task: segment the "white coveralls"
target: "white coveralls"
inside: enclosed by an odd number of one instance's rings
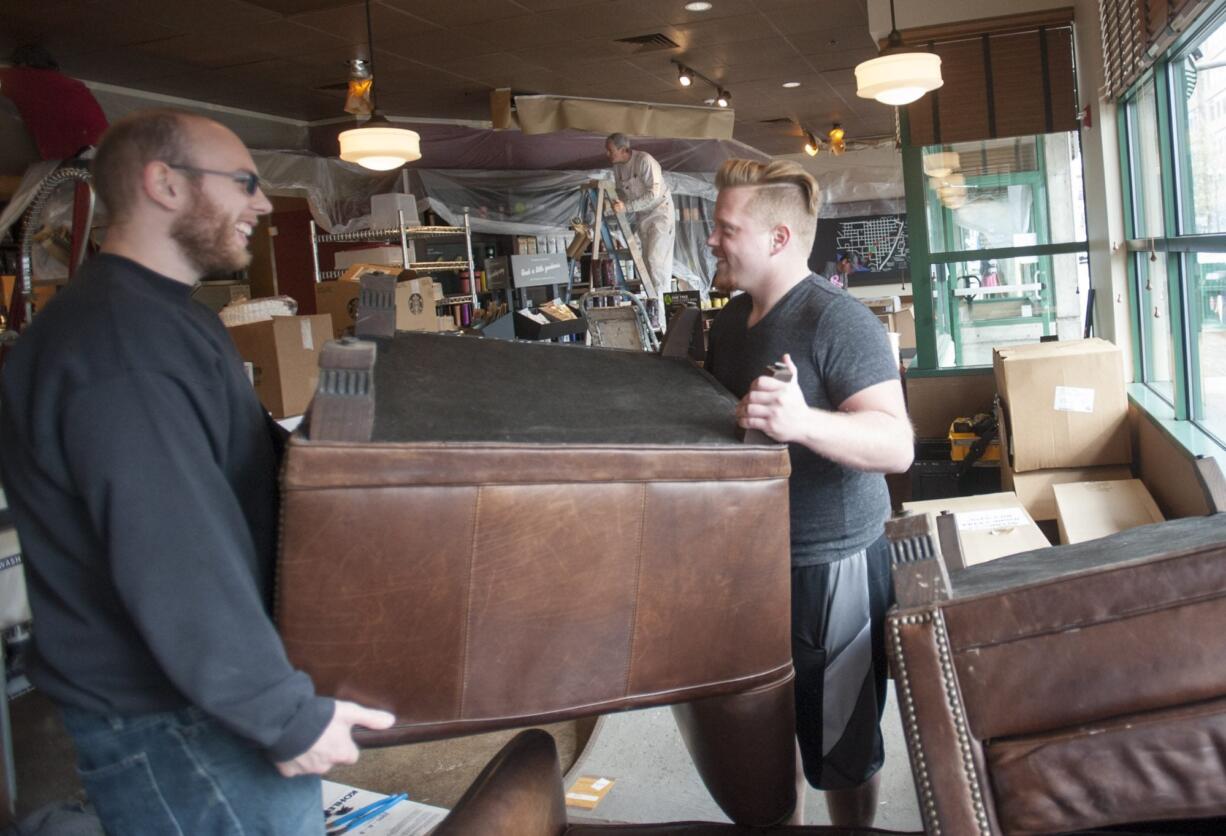
[[[657,303],[662,327],[664,318],[663,293],[671,288],[675,233],[675,213],[671,192],[665,182],[660,165],[650,154],[631,149],[629,161],[613,165],[617,192],[639,237],[644,259],[657,290]]]

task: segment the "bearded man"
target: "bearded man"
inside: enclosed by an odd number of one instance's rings
[[[0,468],[24,551],[35,633],[30,679],[58,705],[76,747],[81,778],[108,834],[190,833],[323,834],[319,776],[335,764],[357,760],[351,727],[387,728],[393,715],[317,695],[308,675],[291,667],[270,616],[278,514],[278,461],[282,436],[256,398],[233,344],[217,316],[189,298],[193,285],[205,275],[240,270],[249,262],[248,241],[259,216],[271,210],[249,153],[237,136],[215,121],[161,109],[130,114],[105,133],[94,161],[95,184],[111,218],[103,247],[23,332],[0,375],[0,429],[8,443]]]

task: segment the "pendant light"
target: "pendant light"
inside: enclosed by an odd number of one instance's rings
[[[374,170],[383,171],[394,169],[404,164],[421,158],[419,134],[414,131],[395,127],[378,109],[376,87],[371,87],[372,116],[362,126],[339,133],[340,159]],[[370,0],[366,0],[365,8],[368,37],[369,66],[370,76],[374,77],[373,33]]]
[[[874,99],[886,105],[899,106],[911,103],[925,94],[942,86],[940,57],[930,52],[901,52],[903,45],[895,20],[894,1],[890,0],[891,23],[892,27],[884,54],[877,58],[863,62],[855,67],[858,97]]]

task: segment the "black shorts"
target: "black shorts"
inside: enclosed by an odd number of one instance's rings
[[[825,790],[848,789],[865,783],[881,768],[885,757],[880,725],[885,700],[887,663],[884,646],[884,617],[892,598],[888,544],[883,535],[865,550],[833,563],[792,568],[792,639],[798,738],[805,776],[813,787]]]

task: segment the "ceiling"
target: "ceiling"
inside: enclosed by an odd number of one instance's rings
[[[855,95],[854,64],[877,55],[862,0],[715,0],[707,12],[685,11],[685,0],[373,0],[375,71],[380,108],[391,116],[489,120],[489,90],[509,86],[516,94],[537,93],[699,105],[715,91],[699,79],[689,90],[679,86],[674,58],[730,90],[736,115],[735,138],[773,155],[799,151],[797,122],[819,133],[840,121],[851,140],[892,134],[893,110]],[[41,42],[58,60],[66,73],[81,78],[308,121],[342,117],[346,60],[367,54],[364,5],[354,0],[43,0],[5,3],[0,11],[0,55],[23,42]],[[621,43],[619,39],[660,33],[677,47]],[[783,89],[784,81],[799,81],[799,88]]]

